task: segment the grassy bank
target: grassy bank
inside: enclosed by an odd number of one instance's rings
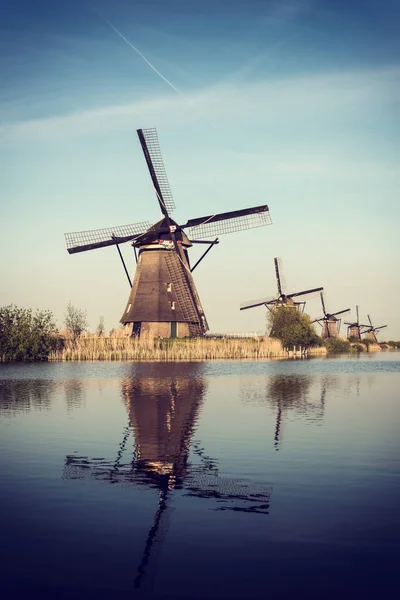
[[[176,339],[109,337],[89,336],[75,341],[65,340],[64,345],[50,353],[49,360],[54,361],[110,361],[133,360],[179,361],[228,359],[251,359],[284,358],[288,356],[287,352],[283,350],[282,343],[276,339],[265,337],[256,338],[220,339],[203,338],[189,339]],[[321,353],[325,349],[318,348],[314,351],[310,348],[312,354],[316,352]]]
[[[330,338],[323,341],[328,353],[347,353],[352,352],[356,353],[361,352],[374,352],[382,350],[379,345],[370,340],[364,339],[360,341],[356,342],[350,342],[349,340],[340,338]]]

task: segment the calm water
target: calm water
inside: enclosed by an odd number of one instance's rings
[[[399,417],[400,353],[299,361],[172,363],[80,363],[0,366],[0,465],[1,597],[110,598],[261,598],[386,598],[396,595],[395,572],[399,557]]]

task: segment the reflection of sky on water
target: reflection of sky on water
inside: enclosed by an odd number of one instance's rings
[[[397,545],[395,538],[397,481],[398,417],[397,397],[398,365],[393,356],[303,361],[148,364],[143,363],[31,365],[0,368],[0,517],[5,554],[2,558],[7,586],[18,585],[24,593],[52,589],[52,593],[84,591],[86,595],[100,590],[111,597],[119,592],[131,593],[135,585],[156,596],[168,590],[176,597],[230,597],[258,597],[267,575],[270,593],[294,595],[312,583],[320,594],[355,595],[388,584]],[[283,577],[282,568],[293,577]]]

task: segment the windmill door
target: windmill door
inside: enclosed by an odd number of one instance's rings
[[[171,338],[176,338],[178,334],[178,323],[176,322],[171,322]]]

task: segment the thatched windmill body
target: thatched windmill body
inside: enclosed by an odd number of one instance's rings
[[[348,326],[347,329],[347,337],[350,338],[354,338],[360,340],[361,340],[361,334],[362,328],[365,328],[369,326],[360,324],[359,319],[359,308],[357,304],[356,306],[356,312],[357,320],[354,322],[346,322],[344,323]]]
[[[208,330],[208,324],[193,279],[192,272],[213,246],[218,243],[218,238],[208,241],[201,238],[263,226],[271,223],[267,205],[191,219],[180,225],[170,217],[175,206],[166,174],[155,129],[138,129],[138,135],[163,219],[153,225],[149,222],[128,225],[111,228],[66,234],[67,248],[70,254],[86,251],[113,245],[117,246],[131,289],[126,306],[120,321],[126,327],[126,333],[137,335],[146,332],[154,336],[171,337],[200,336]],[[132,284],[119,247],[120,243],[132,242],[137,260],[135,276]],[[191,268],[187,250],[195,243],[209,245],[195,265]]]
[[[368,339],[372,341],[372,342],[379,343],[377,337],[377,332],[386,327],[387,327],[387,325],[383,325],[376,327],[372,324],[372,321],[369,314],[367,315],[370,325],[371,326],[367,326],[367,329],[365,329],[360,333],[365,334],[366,334],[366,339]]]
[[[274,257],[274,261],[276,278],[277,284],[278,296],[274,298],[269,297],[254,301],[245,302],[241,304],[240,310],[244,310],[260,306],[265,306],[272,312],[276,307],[283,306],[292,307],[298,310],[304,311],[305,302],[296,302],[295,298],[323,290],[323,287],[315,288],[289,294],[285,294],[282,290],[281,280],[279,268],[278,258]]]
[[[322,328],[321,336],[324,338],[331,338],[338,337],[339,335],[341,320],[338,316],[345,313],[350,311],[350,308],[341,310],[334,313],[328,313],[326,310],[323,294],[323,292],[320,292],[320,295],[323,312],[323,317],[314,320],[313,323],[317,322]]]

